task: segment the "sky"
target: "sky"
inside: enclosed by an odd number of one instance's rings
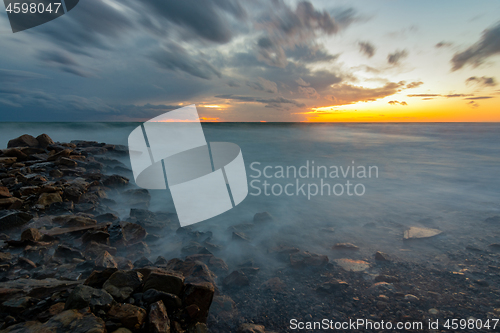
[[[156,0],[82,0],[73,10],[55,20],[25,31],[12,33],[6,12],[2,10],[0,16],[0,121],[144,121],[184,105],[196,104],[202,121],[261,122],[500,122],[500,2],[496,0],[476,1],[443,0],[435,1],[361,0],[357,1],[211,0],[160,1]]]

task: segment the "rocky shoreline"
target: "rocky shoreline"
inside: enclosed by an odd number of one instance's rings
[[[500,316],[500,266],[499,245],[493,244],[486,248],[468,247],[460,249],[447,248],[444,241],[442,251],[446,256],[446,264],[414,263],[377,251],[366,254],[361,245],[342,242],[331,244],[325,253],[314,253],[296,246],[291,241],[261,238],[262,226],[279,224],[269,212],[257,213],[251,222],[236,221],[221,237],[218,231],[199,231],[194,228],[180,228],[175,213],[148,211],[151,197],[149,191],[135,188],[128,183],[132,172],[119,160],[128,154],[127,147],[88,141],[55,142],[46,134],[35,137],[24,135],[10,141],[7,148],[0,150],[0,332],[170,332],[176,333],[229,332],[249,333],[292,332],[289,320],[309,321],[363,319],[374,321],[422,321],[438,318],[481,319],[494,318]],[[426,238],[439,237],[441,230],[417,227],[400,233],[409,242],[425,242]],[[491,217],[482,223],[492,228],[491,237],[498,237],[496,227],[500,218]],[[128,217],[122,220],[116,209],[129,209]],[[325,228],[321,233],[334,234],[334,228]]]

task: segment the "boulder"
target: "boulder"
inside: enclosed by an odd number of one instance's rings
[[[0,198],[0,208],[3,209],[17,209],[21,208],[22,204],[23,204],[23,200],[13,197],[9,197],[11,198]]]
[[[102,310],[102,311],[106,312],[110,309],[114,302],[113,298],[110,294],[103,290],[99,289],[95,289],[91,287],[84,285],[79,285],[73,290],[66,301],[65,306],[65,310],[74,309],[80,309],[88,307],[95,313],[97,313]]]
[[[153,289],[180,296],[184,287],[184,277],[176,274],[158,270],[159,271],[152,271],[147,277],[144,283],[143,291],[146,291],[150,289]]]
[[[8,198],[12,196],[8,188],[3,186],[0,186],[0,198]]]
[[[129,298],[135,290],[141,286],[142,282],[143,275],[141,273],[133,271],[123,271],[119,270],[112,274],[109,278],[103,285],[103,289],[113,296],[117,301],[123,301]]]
[[[30,135],[26,134],[23,135],[17,138],[13,139],[9,141],[7,146],[8,148],[17,147],[36,147],[40,146],[38,140],[34,137]]]
[[[74,259],[84,259],[84,258],[83,254],[79,251],[75,249],[65,245],[59,245],[55,251],[54,253],[54,257],[64,259],[67,261],[71,261]]]
[[[96,257],[95,262],[95,267],[100,268],[118,268],[118,266],[112,255],[109,252],[105,251]]]
[[[143,302],[147,304],[151,304],[160,301],[162,301],[168,313],[173,313],[182,306],[182,302],[180,298],[173,294],[167,293],[153,289],[149,289],[142,294],[142,298]]]
[[[147,316],[146,311],[140,307],[129,304],[115,304],[108,313],[109,318],[113,320],[119,321],[123,326],[133,331],[139,329],[145,321]]]
[[[122,187],[128,185],[129,181],[127,178],[119,175],[113,175],[109,176],[106,176],[102,181],[103,185],[110,187]]]
[[[380,251],[377,251],[375,254],[375,260],[380,261],[390,261],[389,255]]]
[[[7,230],[14,228],[19,227],[25,224],[30,221],[34,216],[28,213],[15,210],[4,210],[0,212],[0,231]]]
[[[249,285],[249,278],[241,271],[234,271],[226,277],[223,281],[223,285],[228,288],[238,287],[247,286]]]
[[[87,217],[76,215],[62,215],[53,218],[53,222],[65,227],[83,227],[95,225],[97,224],[97,221],[93,219]]]
[[[42,193],[39,198],[37,203],[40,205],[47,206],[49,206],[54,203],[58,202],[62,202],[62,198],[61,198],[60,194],[56,193]]]
[[[210,306],[213,300],[215,289],[214,285],[210,283],[202,283],[198,284],[187,284],[184,293],[182,301],[185,306],[196,305],[199,309],[195,316],[191,316],[195,321],[199,322],[206,323],[208,317]]]
[[[170,321],[165,306],[161,300],[150,305],[149,310],[148,325],[149,323],[149,332],[156,333],[161,333],[170,332]]]
[[[82,243],[85,244],[89,243],[93,241],[97,243],[108,245],[110,244],[109,237],[110,239],[110,235],[108,232],[97,230],[98,231],[92,230],[88,230],[82,237]]]
[[[310,253],[306,251],[299,251],[301,252],[291,253],[290,256],[290,262],[291,266],[295,268],[299,268],[315,266],[322,266],[327,264],[329,260],[326,255],[321,255],[313,253]]]
[[[143,240],[147,235],[147,233],[145,229],[141,226],[137,224],[131,223],[126,223],[122,228],[122,233],[127,243],[130,244],[136,243]]]
[[[46,134],[41,134],[35,139],[37,140],[40,147],[45,149],[50,145],[54,144],[54,141]]]
[[[115,268],[108,268],[101,271],[94,270],[86,280],[85,279],[84,285],[87,285],[94,288],[102,288],[104,283],[108,280],[111,275],[117,271],[117,269]]]

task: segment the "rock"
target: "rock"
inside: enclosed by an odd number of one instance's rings
[[[35,279],[17,278],[19,279],[3,282],[2,281],[2,286],[4,292],[10,295],[9,290],[13,291],[17,294],[21,289],[24,294],[26,294],[31,297],[39,298],[43,298],[51,296],[55,293],[71,288],[76,285],[82,283],[80,282],[59,280],[51,278],[37,280]],[[2,299],[1,294],[0,292],[0,299]]]
[[[97,230],[99,231],[87,231],[82,237],[82,242],[84,245],[93,241],[97,243],[108,245],[110,244],[109,237],[110,239],[110,234],[107,232]]]
[[[418,302],[419,300],[420,299],[416,296],[411,294],[408,294],[404,296],[404,299],[410,302]]]
[[[127,243],[130,244],[136,243],[143,240],[147,235],[147,233],[145,229],[141,226],[137,224],[131,223],[126,223],[122,228],[122,233]]]
[[[173,294],[163,292],[153,289],[149,289],[142,294],[142,300],[147,304],[151,304],[160,301],[162,301],[167,310],[168,313],[172,313],[176,310],[182,306],[182,302],[180,298]]]
[[[378,282],[374,284],[369,288],[374,294],[384,294],[388,293],[391,294],[395,292],[396,292],[396,288],[390,283],[384,282]]]
[[[118,250],[114,247],[113,247],[103,244],[92,241],[88,243],[87,242],[85,250],[85,254],[93,258],[97,258],[99,256],[104,254],[104,252],[107,252],[112,255],[116,255],[117,251]]]
[[[142,282],[143,274],[133,271],[123,271],[119,270],[112,274],[109,278],[104,284],[103,289],[113,296],[117,301],[123,301],[129,298],[132,293],[139,287],[141,286]]]
[[[73,168],[77,167],[78,163],[74,160],[70,158],[65,157],[61,157],[56,161],[56,165],[62,165],[68,167]]]
[[[21,208],[22,204],[23,204],[23,200],[13,197],[9,197],[11,198],[0,198],[0,208],[5,209],[17,209]]]
[[[147,277],[144,282],[143,292],[144,292],[150,289],[153,289],[180,296],[184,287],[184,278],[185,277],[164,271],[152,271]]]
[[[109,252],[105,251],[96,257],[95,262],[95,267],[100,268],[118,268],[118,266],[112,255]]]
[[[371,265],[369,263],[361,260],[343,259],[335,259],[334,262],[335,262],[342,268],[347,271],[358,272],[364,271],[368,269]]]
[[[170,321],[168,316],[167,311],[162,301],[160,300],[150,305],[149,310],[148,322],[149,326],[149,332],[158,333],[170,332]]]
[[[123,327],[119,328],[118,329],[113,331],[112,333],[131,333],[133,332],[128,329]],[[168,331],[167,333],[169,333]]]
[[[353,244],[349,243],[338,243],[333,246],[334,251],[335,250],[341,250],[358,251],[359,249],[359,247]]]
[[[439,314],[439,310],[435,309],[436,308],[432,308],[428,310],[428,313],[431,315],[437,315]]]
[[[34,228],[29,228],[25,230],[24,230],[21,235],[21,241],[26,241],[37,242],[41,240],[42,236],[38,229]]]
[[[279,277],[275,277],[266,281],[261,285],[260,289],[268,291],[275,293],[284,291],[286,285],[285,284]]]
[[[23,135],[15,139],[13,139],[9,141],[7,146],[8,148],[17,147],[38,147],[39,143],[37,139],[30,135],[26,134]]]
[[[49,156],[47,159],[47,161],[56,161],[61,158],[64,157],[68,158],[73,151],[72,149],[65,149],[53,154],[49,154]]]
[[[265,328],[263,325],[259,325],[248,323],[244,323],[246,324],[243,324],[239,327],[237,332],[240,333],[265,333]]]
[[[5,157],[13,157],[17,158],[17,161],[24,161],[27,159],[27,155],[21,150],[16,148],[11,148],[9,149],[5,149],[1,150],[1,151]]]
[[[129,181],[127,178],[119,175],[112,175],[110,176],[106,176],[102,181],[103,185],[110,187],[122,187],[128,185]]]
[[[108,280],[110,276],[118,270],[119,269],[113,268],[108,268],[101,271],[94,270],[86,280],[85,279],[84,285],[87,285],[94,288],[102,288],[104,283]]]
[[[274,219],[270,213],[266,212],[260,212],[262,213],[257,213],[254,215],[253,222],[255,223],[272,222]]]
[[[186,257],[187,262],[188,261],[198,261],[202,262],[208,266],[212,271],[219,272],[226,272],[228,271],[228,267],[226,263],[222,259],[218,258],[211,254],[196,254]]]
[[[34,217],[31,214],[15,210],[4,210],[0,212],[0,231],[6,230],[22,226],[23,225],[30,221]]]
[[[54,257],[55,257],[67,260],[65,261],[70,261],[74,259],[84,259],[84,258],[83,254],[79,251],[75,249],[69,247],[65,245],[59,245],[55,251],[54,253]]]
[[[147,267],[149,266],[153,266],[153,264],[150,260],[143,256],[138,260],[133,263],[134,267],[139,268]]]
[[[4,311],[8,311],[9,313],[13,313],[18,314],[22,312],[26,309],[33,303],[31,297],[19,297],[21,298],[17,298],[3,302],[1,306]]]
[[[408,230],[404,231],[404,234],[403,239],[406,240],[421,239],[433,237],[438,235],[442,233],[442,231],[437,229],[426,228],[416,227],[410,227]]]
[[[378,282],[385,282],[390,283],[399,282],[399,278],[398,278],[394,276],[386,275],[382,274],[375,277],[374,280]]]
[[[43,324],[36,321],[30,321],[14,325],[9,327],[1,333],[11,333],[52,332],[95,333],[105,333],[106,329],[104,321],[91,313],[81,313],[76,310],[67,310],[56,315]]]
[[[17,266],[21,267],[21,268],[29,270],[37,267],[35,263],[32,261],[24,257],[18,257],[18,259]]]
[[[322,266],[327,264],[329,260],[327,256],[301,251],[300,252],[292,253],[290,255],[290,263],[293,268],[298,268],[316,266]]]
[[[8,198],[12,196],[7,187],[0,186],[0,198]]]
[[[347,282],[337,279],[333,279],[321,284],[317,289],[317,291],[325,293],[334,293],[341,292],[345,290],[350,286]]]
[[[377,251],[375,254],[375,260],[380,261],[390,261],[390,259],[388,255],[380,251]]]
[[[7,252],[3,253],[5,252],[0,252],[0,263],[3,263],[11,260],[12,259],[12,255],[9,253]]]
[[[238,287],[247,286],[250,284],[248,278],[243,272],[239,271],[234,271],[226,277],[223,281],[223,285],[228,288]]]
[[[107,312],[111,307],[114,302],[113,297],[105,291],[100,289],[95,289],[91,287],[84,285],[79,285],[73,290],[66,301],[65,306],[65,310],[74,309],[80,309],[88,307],[95,313],[97,313],[102,310],[102,311]]]
[[[108,313],[108,315],[111,319],[119,321],[122,325],[129,329],[133,331],[139,329],[145,321],[147,315],[145,310],[139,307],[135,306],[131,304],[115,304]]]
[[[238,232],[234,231],[232,234],[232,240],[239,241],[249,242],[250,240],[248,236],[244,233],[242,232]]]
[[[189,327],[187,333],[207,333],[209,332],[207,327],[206,324],[202,323],[195,323],[193,326]]]
[[[53,145],[54,143],[54,141],[46,134],[41,134],[35,139],[37,140],[40,147],[46,149],[49,145]]]
[[[96,216],[95,219],[96,219],[98,223],[109,222],[114,222],[119,220],[119,217],[116,215],[112,213],[107,213]]]
[[[199,284],[187,284],[184,293],[182,300],[185,306],[195,305],[199,308],[199,312],[195,316],[191,316],[195,321],[199,322],[206,323],[208,317],[210,306],[214,297],[215,289],[214,285],[210,283],[201,283]]]
[[[97,224],[97,221],[93,219],[87,217],[76,215],[62,215],[53,218],[53,222],[57,223],[65,227],[80,227],[93,226]]]
[[[210,310],[210,314],[215,316],[218,321],[228,322],[237,318],[238,316],[238,311],[235,303],[229,296],[225,295],[219,296],[214,296],[212,304]]]
[[[38,204],[41,205],[45,206],[49,206],[54,203],[58,202],[62,202],[62,198],[61,198],[60,194],[56,193],[42,193],[39,198],[38,200]]]

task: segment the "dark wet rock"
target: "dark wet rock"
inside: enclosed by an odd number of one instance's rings
[[[131,330],[138,330],[146,320],[147,315],[145,310],[139,307],[129,304],[115,304],[108,313],[109,318],[113,320],[119,321],[123,326]]]
[[[85,279],[84,285],[87,285],[94,288],[102,288],[104,283],[108,280],[110,276],[118,270],[119,269],[113,268],[108,268],[101,271],[94,270],[86,280]]]
[[[109,237],[110,239],[110,235],[108,232],[97,230],[98,231],[92,230],[88,230],[82,237],[82,243],[85,244],[89,243],[93,241],[97,243],[108,245],[110,244]]]
[[[118,268],[118,265],[111,254],[109,252],[105,251],[96,257],[95,262],[95,267],[98,268]]]
[[[247,286],[250,284],[249,279],[244,273],[238,270],[239,271],[234,271],[225,278],[224,277],[223,283],[224,287],[229,288]]]
[[[232,240],[238,241],[249,242],[250,240],[250,239],[245,233],[241,232],[233,232],[232,235]]]
[[[11,148],[7,149],[4,149],[0,150],[3,154],[3,156],[8,157],[14,157],[16,158],[16,162],[23,161],[24,161],[27,159],[28,155],[24,153],[21,149],[15,148]],[[14,167],[15,167],[15,165],[11,166]]]
[[[153,264],[150,260],[143,256],[138,260],[133,263],[134,267],[139,268],[141,268],[149,266],[153,266]]]
[[[148,324],[149,328],[149,332],[155,333],[159,333],[170,332],[170,321],[164,303],[160,300],[150,305],[149,309]]]
[[[291,266],[295,268],[299,268],[315,266],[322,266],[327,264],[329,260],[327,256],[313,253],[310,253],[306,251],[301,251],[290,254],[290,262]]]
[[[180,296],[184,287],[184,277],[176,274],[165,271],[159,270],[155,270],[150,273],[147,277],[144,282],[143,291],[145,292],[150,289],[153,289]]]
[[[238,329],[237,333],[265,333],[265,328],[263,325],[259,325],[248,323],[244,323],[246,324],[242,324]]]
[[[113,175],[109,176],[106,176],[102,181],[103,185],[110,187],[122,187],[128,185],[129,181],[127,178],[119,175]]]
[[[18,257],[18,260],[16,266],[18,266],[22,268],[22,269],[26,269],[29,270],[37,267],[35,263],[29,259],[28,259],[24,257]]]
[[[336,293],[344,291],[350,286],[347,282],[337,279],[332,279],[328,281],[321,284],[317,289],[318,292],[327,293]]]
[[[127,243],[130,244],[136,243],[143,240],[147,235],[147,233],[145,229],[141,226],[137,224],[131,223],[127,223],[122,227],[121,231]]]
[[[42,193],[39,198],[37,203],[40,205],[47,206],[49,206],[54,203],[58,202],[62,202],[62,198],[61,198],[60,194],[56,193]]]
[[[389,255],[380,251],[377,251],[375,254],[375,260],[380,261],[390,261],[390,259]]]
[[[113,273],[103,285],[103,289],[113,296],[117,301],[123,301],[129,298],[136,289],[141,286],[142,282],[142,274],[134,271],[117,271]]]
[[[272,222],[274,219],[270,213],[266,212],[260,212],[262,213],[257,213],[254,215],[253,222],[255,223],[259,223]]]
[[[59,314],[64,311],[65,303],[61,302],[59,302],[52,305],[46,310],[39,314],[38,313],[37,319],[43,322],[45,322],[51,318]]]
[[[12,257],[11,253],[5,252],[0,252],[0,263],[2,263],[10,261],[12,258]]]
[[[83,254],[79,251],[75,249],[65,245],[59,245],[55,251],[54,253],[54,257],[63,259],[67,261],[70,261],[74,259],[84,259],[84,258]]]
[[[36,242],[41,240],[42,239],[42,235],[37,228],[29,228],[25,230],[24,230],[21,235],[21,241],[27,241]]]
[[[194,254],[203,253],[206,249],[206,248],[197,242],[193,241],[190,241],[188,244],[181,248],[181,253],[185,255],[190,255]]]
[[[142,256],[148,255],[152,252],[151,251],[146,243],[141,241],[130,245],[128,243],[127,248],[129,252],[129,257],[134,260],[136,260]]]
[[[37,140],[40,147],[46,149],[49,145],[53,145],[54,143],[54,141],[46,134],[41,134],[35,139]]]
[[[31,297],[20,297],[3,302],[1,305],[2,310],[6,311],[10,313],[18,314],[22,312],[27,308],[32,305],[34,301]]]
[[[52,161],[56,161],[60,159],[61,158],[66,157],[66,158],[70,156],[70,154],[74,151],[71,149],[64,149],[60,151],[52,154],[49,153],[49,158],[48,156],[47,161],[51,162]]]
[[[95,313],[102,311],[106,312],[110,309],[114,302],[113,297],[105,291],[100,289],[96,289],[85,285],[79,285],[72,291],[67,300],[65,304],[65,310],[74,309],[80,309],[90,307],[91,311]]]
[[[173,259],[168,262],[166,269],[169,270],[181,273],[185,278],[185,283],[201,283],[208,282],[216,286],[215,279],[216,277],[213,272],[209,269],[207,265],[199,261],[191,261],[189,260],[183,261],[179,259]]]
[[[199,312],[194,316],[190,316],[198,322],[205,323],[207,320],[211,303],[213,299],[215,291],[214,285],[210,283],[201,283],[199,284],[187,284],[183,296],[182,301],[185,306],[195,305],[199,308]]]
[[[38,140],[34,137],[30,135],[26,134],[23,135],[17,138],[13,139],[9,141],[7,146],[8,148],[17,147],[36,147],[40,146]]]
[[[164,257],[160,256],[158,256],[154,264],[154,266],[165,266],[169,263],[168,262]]]
[[[173,313],[174,311],[182,306],[182,302],[180,298],[176,295],[169,293],[164,292],[153,289],[149,289],[142,294],[142,301],[146,303],[146,304],[150,304],[154,303],[158,301],[162,301],[166,308],[169,313]]]
[[[98,223],[109,222],[115,222],[119,220],[119,217],[116,215],[112,213],[104,213],[106,214],[102,214],[95,217],[95,219]]]
[[[337,250],[357,251],[359,250],[359,247],[351,243],[338,243],[334,245],[332,249]]]
[[[236,304],[229,296],[225,295],[219,296],[214,296],[212,304],[210,310],[210,314],[216,317],[217,321],[227,322],[231,321],[237,318],[239,314],[237,309]]]
[[[18,209],[22,207],[23,201],[23,200],[13,197],[9,198],[0,198],[0,209]]]
[[[221,259],[216,257],[212,254],[196,254],[186,257],[187,262],[188,261],[198,261],[202,262],[208,266],[210,270],[219,273],[227,272],[228,270],[228,265]]]
[[[25,224],[29,222],[34,216],[28,213],[15,210],[4,210],[0,212],[0,230],[8,230],[14,228],[20,227]]]

